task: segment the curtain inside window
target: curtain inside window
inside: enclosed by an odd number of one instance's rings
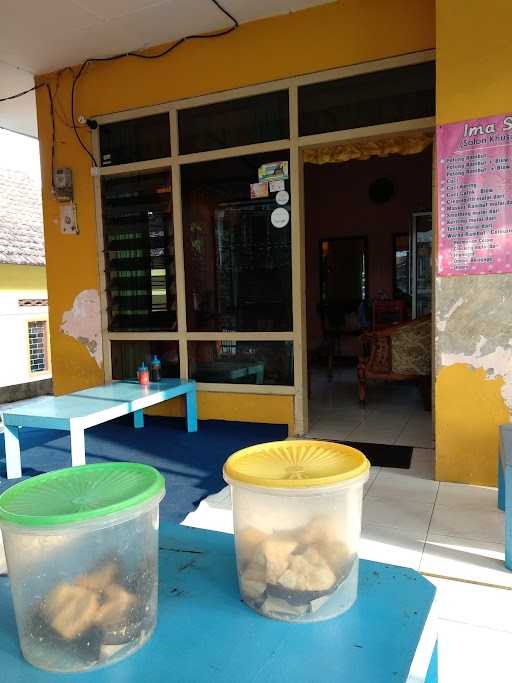
[[[373,156],[384,157],[391,155],[410,155],[420,153],[428,147],[433,144],[433,132],[422,132],[413,134],[389,137],[342,144],[321,146],[304,150],[304,162],[316,164],[336,163],[353,160],[366,160]]]

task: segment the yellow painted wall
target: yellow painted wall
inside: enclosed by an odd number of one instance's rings
[[[502,379],[488,379],[483,369],[474,369],[466,365],[457,364],[441,370],[437,379],[438,410],[436,414],[437,462],[437,478],[446,481],[462,482],[485,485],[496,485],[497,469],[498,426],[509,421],[509,414],[501,396]]]
[[[45,267],[41,266],[18,265],[8,264],[0,264],[0,290],[7,291],[16,291],[21,293],[28,291],[38,293],[26,298],[45,298],[47,287]]]
[[[89,66],[79,84],[76,111],[88,117],[282,78],[427,49],[434,48],[434,0],[344,0],[300,12],[242,25],[239,29],[223,38],[186,43],[165,58],[155,61],[128,59]],[[56,166],[69,166],[73,171],[80,232],[79,236],[63,236],[58,229],[58,205],[50,193],[51,127],[46,89],[37,91],[38,124],[43,174],[43,196],[54,384],[57,394],[102,382],[102,373],[80,343],[62,334],[59,329],[63,312],[71,308],[74,298],[80,291],[98,287],[96,231],[90,161],[74,139],[73,131],[57,119],[56,138]],[[236,394],[228,409],[234,414],[258,415],[262,420],[270,411],[258,408],[263,402],[260,396]],[[71,73],[66,70],[61,74],[57,104],[69,121]],[[266,402],[274,408],[279,403],[291,423],[293,413],[289,397],[270,397]],[[52,73],[37,80],[50,80],[55,88],[57,75]],[[91,144],[89,132],[85,129],[80,131],[87,146]],[[280,408],[276,413],[276,421],[283,421]]]
[[[512,22],[512,3],[508,0],[495,0],[491,3],[480,0],[438,0],[436,14],[437,108],[437,123],[441,124],[512,111],[512,71],[510,67],[510,26]],[[436,385],[436,475],[438,479],[495,486],[497,474],[498,424],[510,422],[511,416],[502,396],[503,378],[489,379],[483,369],[474,369],[468,364],[457,363],[439,370]],[[468,297],[474,295],[474,279],[465,276]],[[475,347],[480,333],[486,337],[486,329],[475,330]],[[443,345],[442,333],[438,344]]]
[[[198,391],[198,414],[201,419],[217,419],[280,424],[288,424],[289,433],[293,433],[293,396],[287,396],[255,394],[249,395],[237,393],[222,393],[203,391]],[[164,403],[145,410],[146,414],[177,416],[184,416],[184,401],[182,398]]]

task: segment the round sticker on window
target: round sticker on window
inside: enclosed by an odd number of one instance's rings
[[[271,215],[271,219],[272,225],[278,228],[283,228],[288,224],[289,220],[289,214],[287,210],[281,207],[274,210]]]
[[[286,205],[289,201],[289,193],[285,190],[281,190],[276,194],[275,199],[278,205]]]

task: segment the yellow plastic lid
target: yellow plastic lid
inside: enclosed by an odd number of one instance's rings
[[[255,445],[236,452],[229,457],[224,466],[224,474],[229,482],[241,482],[255,486],[277,488],[302,488],[327,486],[347,481],[365,474],[369,468],[369,462],[362,452],[345,445],[317,440],[286,440]]]

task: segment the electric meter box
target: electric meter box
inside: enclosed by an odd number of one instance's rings
[[[72,170],[69,168],[57,168],[54,173],[54,189],[55,195],[59,201],[71,201],[73,198],[73,181]]]

